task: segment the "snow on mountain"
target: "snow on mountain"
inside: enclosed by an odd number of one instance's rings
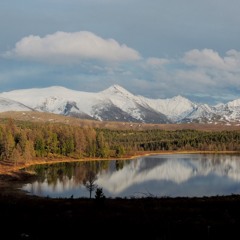
[[[71,90],[63,87],[53,87],[37,89],[33,89],[17,90],[0,94],[0,96],[20,102],[38,111],[48,112],[67,115],[79,115],[83,116],[84,114],[90,118],[101,120],[128,121],[141,122],[152,122],[161,123],[169,122],[165,115],[149,107],[143,105],[141,100],[123,88],[117,85],[114,85],[103,91],[96,93],[83,92]]]
[[[227,110],[228,115],[225,115],[225,119],[230,122],[235,122],[236,120],[240,121],[240,99],[236,99],[236,100],[228,102],[225,107],[225,110]]]
[[[114,85],[109,88],[99,93],[103,95],[103,96],[107,96],[109,102],[115,107],[126,113],[131,117],[136,120],[142,122],[150,122],[154,123],[155,122],[159,123],[162,122],[169,122],[169,121],[166,116],[146,103],[141,97],[136,96],[129,92],[125,89],[118,85]]]
[[[231,109],[235,109],[238,108],[239,110],[240,106],[240,99],[236,99],[236,100],[228,102],[227,105],[227,107]]]
[[[151,99],[145,98],[140,96],[141,99],[149,105],[147,106],[149,106],[155,110],[164,114],[172,121],[175,122],[184,118],[185,117],[195,109],[197,105],[193,103],[189,100],[179,95],[177,96],[172,98],[164,99]]]
[[[196,104],[193,103],[189,100],[179,95],[175,97],[167,99],[149,99],[142,96],[136,96],[129,92],[123,88],[117,85],[114,85],[101,93],[111,96],[112,102],[119,107],[125,111],[132,111],[136,118],[140,118],[139,115],[140,115],[139,110],[139,105],[140,105],[146,108],[151,109],[156,112],[164,114],[165,116],[173,121],[184,118],[186,116],[196,108]]]
[[[0,97],[0,112],[13,111],[31,111],[34,110],[18,102],[8,99]]]
[[[215,115],[218,116],[218,121],[225,122],[239,122],[240,120],[240,99],[236,99],[236,100],[228,102],[229,103],[223,104],[222,103],[215,106],[213,108]]]
[[[183,118],[182,117],[181,121],[186,122],[197,122],[201,123],[214,121],[212,120],[215,119],[215,113],[213,108],[206,104],[198,104],[200,105],[196,105],[192,112],[191,112]]]
[[[100,100],[96,98],[94,93],[81,92],[73,90],[68,89],[63,87],[53,86],[54,87],[42,88],[38,88],[18,90],[13,91],[9,92],[3,92],[0,96],[11,99],[22,103],[36,110],[41,111],[45,111],[60,114],[64,112],[65,107],[68,102],[81,102],[81,99],[84,99],[84,104],[82,104],[82,111],[88,111],[95,102]]]
[[[141,96],[137,96],[118,85],[114,85],[98,93],[90,92],[86,92],[73,90],[58,86],[54,86],[45,88],[37,88],[17,90],[0,93],[0,112],[7,111],[30,111],[32,110],[79,117],[84,118],[101,120],[138,122],[155,123],[198,122],[206,122],[221,121],[225,122],[234,121],[240,121],[240,99],[224,104],[219,104],[215,106],[210,106],[206,104],[202,104],[194,103],[187,99],[181,96],[165,99],[151,99]]]
[[[114,85],[109,88],[99,93],[102,94],[104,96],[108,96],[109,102],[116,107],[117,107],[125,112],[130,113],[132,116],[133,117],[137,119],[142,120],[140,111],[137,105],[137,98],[132,94],[123,88],[118,85]]]

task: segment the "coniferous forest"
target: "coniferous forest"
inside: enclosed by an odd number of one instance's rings
[[[132,155],[137,152],[152,151],[240,151],[240,131],[214,131],[192,130],[188,129],[182,130],[173,130],[175,131],[157,129],[153,130],[114,130],[98,128],[80,127],[59,123],[39,123],[15,121],[12,119],[6,119],[0,123],[0,161],[8,161],[14,163],[21,161],[28,161],[35,157],[46,157],[50,158],[59,157],[67,157],[75,159],[84,158],[113,158],[126,157]]]

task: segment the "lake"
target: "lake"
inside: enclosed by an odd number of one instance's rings
[[[188,197],[217,196],[236,194],[240,194],[240,155],[222,154],[163,154],[136,158],[132,160],[120,160],[98,161],[63,163],[43,165],[36,165],[26,169],[36,172],[38,177],[36,181],[24,185],[22,189],[28,192],[28,194],[42,196],[47,196],[51,198],[80,198],[84,197],[89,198],[90,192],[87,187],[92,180],[92,186],[101,188],[105,196],[113,198],[119,197],[123,198],[156,197]],[[95,191],[92,191],[92,197],[95,197]]]

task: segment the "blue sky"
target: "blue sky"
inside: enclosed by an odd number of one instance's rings
[[[0,92],[24,88],[43,87],[58,85],[77,90],[95,92],[103,90],[114,84],[118,84],[135,94],[151,98],[168,98],[178,95],[184,96],[193,101],[215,104],[221,102],[225,102],[240,98],[240,0],[234,0],[130,0],[0,0]]]

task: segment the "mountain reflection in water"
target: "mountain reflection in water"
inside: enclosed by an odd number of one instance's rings
[[[83,183],[88,171],[94,171],[97,179],[95,183],[102,188],[105,196],[114,198],[117,197],[144,197],[148,196],[165,197],[176,197],[181,196],[192,197],[239,194],[240,192],[240,156],[236,155],[210,154],[170,154],[168,155],[158,155],[122,161],[118,160],[70,163],[64,163],[48,165],[38,165],[30,168],[36,171],[39,177],[37,181],[24,185],[23,189],[34,195],[54,197],[89,197],[89,193]]]

